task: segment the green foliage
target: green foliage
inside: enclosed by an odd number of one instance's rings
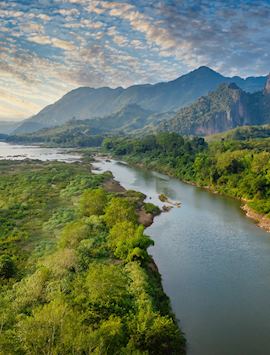
[[[108,227],[113,227],[116,223],[120,222],[129,221],[133,223],[137,223],[137,216],[135,212],[134,205],[131,204],[129,200],[118,197],[113,197],[105,209],[105,212],[104,219]]]
[[[152,244],[151,239],[144,235],[144,227],[137,223],[136,208],[142,205],[144,196],[131,190],[120,198],[107,193],[101,188],[101,184],[106,177],[102,175],[98,176],[89,173],[88,164],[71,164],[28,162],[0,162],[0,247],[0,354],[100,354],[104,355],[119,354],[157,354],[162,353],[179,354],[183,353],[182,336],[172,315],[161,285],[161,280],[147,267],[151,260],[147,252],[148,246]],[[147,315],[143,315],[143,310],[147,305]]]
[[[108,307],[116,304],[120,304],[124,303],[129,295],[127,289],[128,280],[127,276],[123,271],[121,267],[117,265],[111,265],[94,263],[90,265],[86,278],[86,286],[88,290],[88,294],[90,302]]]
[[[230,140],[228,141],[234,140],[243,141],[252,139],[256,139],[269,138],[270,136],[270,125],[261,125],[259,126],[244,126],[235,128],[231,130],[214,135],[207,137],[209,141],[222,140]]]
[[[15,264],[11,257],[9,255],[5,254],[4,254],[0,256],[0,278],[5,278],[7,279],[12,277],[15,273]]]
[[[108,238],[109,238],[109,244],[114,251],[115,256],[123,260],[129,261],[136,260],[148,260],[148,255],[146,250],[150,245],[154,245],[150,238],[144,235],[144,228],[142,225],[138,226],[134,225],[132,222],[127,220],[128,221],[118,222],[111,228]]]
[[[104,212],[105,207],[107,203],[107,197],[105,191],[100,188],[99,189],[95,189],[89,190],[84,191],[80,200],[80,205],[81,213],[85,216],[98,215],[102,215]]]
[[[146,213],[149,213],[155,216],[160,214],[161,212],[159,207],[151,203],[147,202],[148,203],[144,203],[144,209]]]
[[[59,244],[63,247],[71,247],[73,248],[77,246],[81,240],[86,239],[87,239],[88,235],[90,232],[90,228],[85,221],[81,220],[77,220],[66,225],[63,229],[60,235]]]
[[[43,228],[48,231],[51,232],[56,232],[60,230],[67,223],[75,219],[76,215],[74,209],[70,208],[60,208],[56,211],[55,211],[49,220],[43,224]]]
[[[195,182],[197,184],[234,197],[241,198],[249,200],[249,205],[260,213],[266,214],[270,214],[270,207],[269,203],[270,191],[270,145],[268,139],[241,140],[219,140],[215,140],[211,141],[207,144],[202,138],[185,138],[173,133],[161,133],[153,136],[140,139],[122,138],[111,138],[110,144],[107,143],[107,149],[113,153],[118,154],[122,146],[129,145],[129,153],[124,153],[124,156],[133,163],[143,164],[148,167],[177,177],[185,181]],[[161,196],[164,201],[166,196]]]

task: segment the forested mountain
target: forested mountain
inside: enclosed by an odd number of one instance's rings
[[[12,134],[8,136],[3,136],[3,139],[9,142],[26,143],[44,143],[52,145],[59,145],[69,147],[88,147],[101,145],[102,136],[109,134],[133,134],[137,132],[140,134],[144,130],[149,131],[157,125],[163,120],[171,118],[176,114],[172,112],[156,114],[141,108],[137,104],[132,104],[126,106],[121,110],[109,116],[101,118],[82,120],[71,120],[59,126],[39,129],[38,131],[33,132]]]
[[[14,132],[18,133],[33,132],[42,128],[58,126],[73,119],[79,120],[94,119],[111,116],[128,106],[133,105],[137,105],[138,112],[135,116],[140,114],[141,110],[147,111],[158,114],[175,111],[191,103],[199,97],[206,94],[210,91],[214,90],[222,83],[227,83],[234,82],[246,91],[252,92],[262,90],[265,84],[266,77],[252,77],[245,79],[238,77],[225,77],[218,73],[207,67],[201,67],[172,81],[162,83],[131,86],[125,89],[121,87],[114,89],[106,87],[96,89],[87,87],[82,87],[74,90],[68,93],[55,103],[46,107],[37,114],[22,123],[20,127]]]
[[[207,135],[225,131],[239,126],[248,125],[258,125],[270,123],[270,76],[269,76],[264,90],[259,92],[252,93],[248,93],[239,88],[236,84],[232,83],[228,84],[221,84],[216,91],[210,93],[206,96],[201,97],[195,102],[189,106],[179,110],[173,118],[160,123],[158,130],[174,131],[183,134]]]

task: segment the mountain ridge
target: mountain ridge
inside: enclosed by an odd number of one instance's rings
[[[26,120],[15,130],[15,133],[22,133],[33,132],[42,128],[47,128],[61,125],[72,119],[80,120],[101,118],[115,114],[128,105],[137,104],[141,109],[159,114],[175,111],[176,112],[181,108],[191,103],[198,98],[217,88],[220,83],[227,82],[232,82],[234,78],[226,77],[208,67],[202,66],[171,81],[152,84],[134,85],[127,88],[118,87],[113,89],[106,87],[96,88],[80,87],[67,93],[61,98],[54,103],[43,108],[40,112]],[[234,77],[246,90],[257,91],[262,89],[262,81],[265,85],[266,77],[251,77],[244,79],[238,77]]]

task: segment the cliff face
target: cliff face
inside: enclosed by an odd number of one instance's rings
[[[174,131],[183,134],[208,135],[221,132],[232,129],[239,126],[248,125],[254,125],[270,123],[270,75],[263,91],[252,94],[244,92],[235,84],[223,84],[215,91],[206,96],[199,99],[193,104],[186,108],[181,109],[172,119],[161,123],[159,129],[163,130]]]

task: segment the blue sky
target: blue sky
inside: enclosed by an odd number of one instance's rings
[[[270,70],[270,0],[207,1],[167,0],[160,1],[126,0],[111,1],[99,0],[0,0],[0,120],[9,120],[26,118],[37,112],[46,105],[55,101],[68,91],[79,86],[89,86],[93,87],[108,86],[112,87],[171,80],[201,65],[207,65],[225,75],[235,75],[246,76],[267,74]]]

